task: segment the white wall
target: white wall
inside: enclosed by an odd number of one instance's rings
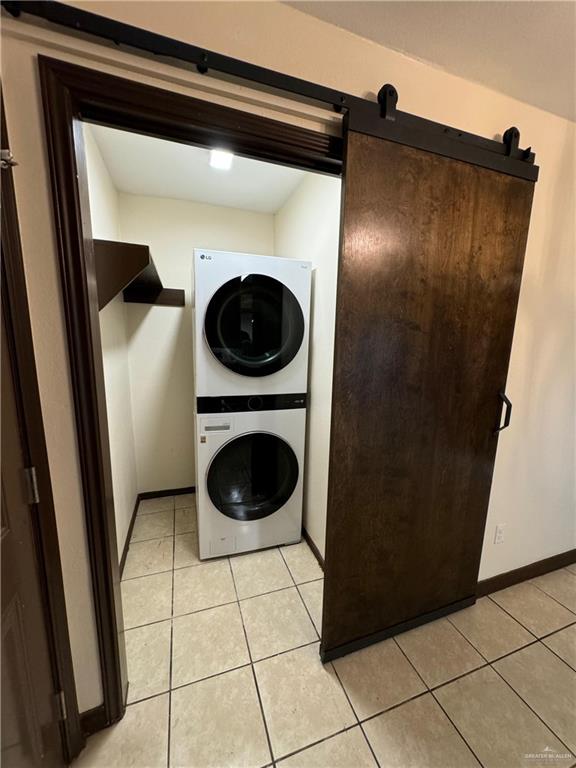
[[[574,124],[515,99],[380,46],[279,3],[194,3],[194,24],[190,24],[190,3],[105,2],[77,3],[85,9],[232,56],[358,95],[374,97],[384,81],[399,88],[401,109],[492,138],[511,124],[520,126],[523,146],[533,145],[542,173],[536,188],[508,386],[514,401],[514,425],[500,438],[481,572],[484,578],[572,548],[576,545],[575,498],[575,380],[574,149],[576,140]],[[12,150],[20,163],[14,175],[41,400],[56,511],[73,658],[81,710],[101,703],[99,664],[67,348],[37,62],[39,53],[185,94],[192,94],[284,120],[320,126],[340,119],[329,111],[323,117],[304,106],[171,66],[44,28],[2,17],[2,83]],[[506,543],[494,547],[489,536],[496,522],[508,523]],[[275,113],[272,104],[283,105]]]
[[[192,283],[193,251],[194,247],[243,251],[267,255],[274,254],[274,224],[272,215],[179,200],[119,194],[119,206],[122,241],[148,244],[164,287],[185,288],[186,304],[184,308],[162,307],[133,304],[127,305],[130,374],[138,485],[139,492],[185,487],[195,484],[194,461],[194,390],[192,360]]]
[[[275,254],[279,256],[311,260],[313,264],[313,279],[309,368],[309,406],[308,410],[304,507],[304,526],[323,557],[325,548],[326,514],[328,479],[335,313],[338,256],[341,182],[339,178],[308,174],[275,216]]]
[[[128,357],[127,319],[125,306],[121,293],[99,312],[107,411],[118,555],[120,559],[124,548],[137,496],[136,468]],[[118,201],[118,194],[88,125],[84,125],[84,132],[88,179],[92,233],[94,238],[120,240],[120,225]]]

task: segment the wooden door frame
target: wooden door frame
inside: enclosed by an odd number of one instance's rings
[[[32,518],[37,547],[38,566],[42,575],[41,583],[55,695],[61,690],[65,709],[61,723],[61,731],[63,758],[68,763],[81,752],[85,742],[80,723],[67,618],[57,527],[37,376],[23,261],[12,167],[1,169],[2,301],[6,315],[10,349],[16,381],[21,399],[24,436],[28,452],[27,461],[35,470],[39,500]],[[2,149],[10,149],[4,105],[2,100],[1,111]]]
[[[202,147],[220,146],[243,156],[340,176],[342,161],[342,139],[294,126],[46,57],[38,56],[50,169],[55,225],[65,313],[94,598],[104,699],[104,704],[83,717],[84,731],[94,732],[120,719],[125,712],[126,678],[123,641],[119,637],[123,630],[109,443],[93,248],[89,212],[87,177],[82,134],[82,120]]]

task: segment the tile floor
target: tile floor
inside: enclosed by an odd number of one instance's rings
[[[277,765],[281,768],[448,768],[576,765],[576,740],[576,568],[563,569],[481,599],[475,606],[322,666],[318,656],[323,574],[306,543],[202,563],[197,557],[194,497],[189,495],[148,500],[140,504],[122,583],[129,679],[129,705],[123,722],[91,738],[76,764],[80,768],[254,768]]]

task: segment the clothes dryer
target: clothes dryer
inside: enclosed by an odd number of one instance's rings
[[[265,394],[301,394],[307,392],[311,278],[311,262],[292,259],[199,249],[194,250],[195,361],[196,397]]]

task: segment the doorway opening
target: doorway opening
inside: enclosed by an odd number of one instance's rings
[[[99,303],[99,324],[127,661],[128,705],[319,640],[321,621],[322,573],[329,461],[328,457],[340,201],[340,178],[244,157],[104,126],[82,124]],[[134,258],[135,248],[146,250],[166,294],[147,294],[144,277],[150,269]]]

